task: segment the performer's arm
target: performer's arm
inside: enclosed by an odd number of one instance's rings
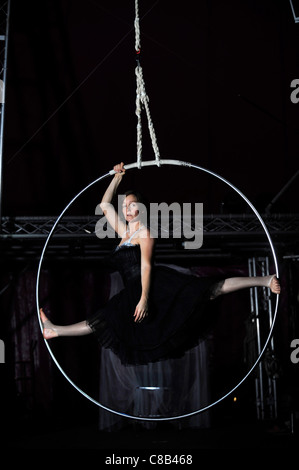
[[[139,241],[140,245],[141,253],[141,276],[142,292],[140,300],[135,310],[134,316],[135,322],[140,322],[147,316],[148,312],[148,302],[150,290],[151,280],[152,261],[154,246],[154,239],[150,237],[150,232],[147,230],[142,233]]]
[[[116,172],[115,175],[103,196],[100,206],[103,212],[109,223],[112,227],[119,235],[119,236],[123,237],[126,230],[126,223],[122,222],[114,208],[111,203],[116,193],[118,187],[125,173],[124,167],[124,162],[113,167]]]

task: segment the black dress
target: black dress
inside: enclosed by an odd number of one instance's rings
[[[112,264],[121,274],[124,284],[124,288],[107,302],[108,303],[87,320],[89,325],[97,337],[102,346],[110,349],[117,354],[123,364],[128,365],[145,364],[161,360],[180,357],[189,349],[196,345],[204,333],[206,321],[208,317],[207,306],[210,301],[210,295],[215,279],[190,275],[181,273],[174,269],[162,266],[153,266],[152,271],[148,316],[141,323],[136,323],[133,316],[141,295],[141,253],[139,244],[126,243],[116,248],[112,253],[110,260]]]

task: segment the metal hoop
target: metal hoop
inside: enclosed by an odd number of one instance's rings
[[[278,309],[279,295],[276,295],[276,301],[275,310],[271,327],[267,338],[260,354],[253,365],[240,382],[224,395],[210,404],[200,409],[182,415],[167,417],[158,417],[154,418],[133,416],[125,413],[119,412],[105,406],[90,396],[77,386],[64,371],[58,362],[49,345],[48,341],[44,339],[47,348],[55,364],[63,375],[74,388],[86,398],[103,409],[119,416],[131,419],[143,421],[169,421],[179,419],[187,418],[208,410],[209,409],[222,401],[235,391],[247,378],[256,367],[265,351],[271,337],[275,323]],[[199,170],[211,175],[222,181],[236,191],[239,195],[250,207],[258,219],[267,237],[272,253],[275,266],[276,276],[279,277],[277,257],[275,251],[269,232],[262,218],[253,205],[242,192],[226,179],[219,175],[207,169],[187,162],[176,160],[160,160],[160,165],[172,165],[185,166]],[[40,324],[41,332],[43,328],[39,313],[40,308],[39,303],[39,283],[42,264],[47,247],[57,225],[65,213],[76,200],[86,191],[95,184],[105,178],[116,173],[112,170],[98,178],[89,184],[76,195],[63,210],[56,220],[47,238],[42,251],[38,267],[36,285],[36,302],[38,319]],[[156,160],[141,162],[141,167],[152,166],[157,164]],[[138,167],[138,162],[130,164],[124,166],[126,170]]]

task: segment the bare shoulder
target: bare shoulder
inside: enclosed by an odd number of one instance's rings
[[[138,235],[138,243],[142,246],[154,246],[155,242],[155,238],[147,227],[143,227],[140,231]]]

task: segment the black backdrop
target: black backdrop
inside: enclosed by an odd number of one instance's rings
[[[290,101],[291,81],[299,75],[297,50],[299,27],[294,22],[288,1],[212,1],[183,3],[164,0],[155,2],[140,1],[142,52],[141,58],[154,123],[162,157],[186,160],[219,173],[241,189],[261,212],[297,171],[297,139],[299,106]],[[118,161],[131,162],[136,160],[135,63],[133,20],[134,16],[134,2],[91,0],[84,1],[29,1],[13,0],[12,4],[9,45],[5,128],[2,215],[57,215],[74,195],[88,183],[109,170]],[[34,309],[34,287],[37,262],[21,265],[13,260],[9,266],[2,266],[2,327],[6,330],[7,357],[14,361],[13,352],[16,330],[30,319],[30,326],[22,340],[28,349],[31,335],[39,340],[36,347],[45,371],[38,375],[36,387],[38,408],[62,417],[74,418],[72,410],[79,403],[84,417],[89,413],[94,419],[94,409],[80,400],[50,363],[39,334]],[[202,174],[190,174],[175,168],[153,169],[141,171],[140,177],[129,173],[123,183],[123,189],[133,186],[141,187],[152,201],[203,201],[206,213],[243,211],[244,207],[230,190]],[[294,378],[294,369],[288,361],[288,338],[295,330],[287,313],[297,308],[296,287],[291,302],[285,297],[279,325],[279,345],[282,350],[282,358]],[[22,403],[22,396],[16,396],[15,365],[8,361],[4,371],[8,386],[1,390],[10,402],[14,418],[32,411],[30,400]],[[272,208],[275,213],[297,212],[298,186],[296,180]],[[104,186],[100,185],[79,201],[74,210],[80,214],[93,214]],[[84,271],[79,270],[77,282],[83,281],[79,291],[90,308],[93,304],[88,302],[90,289],[82,279]],[[59,297],[67,305],[66,316],[71,315],[72,288],[64,296],[62,283]],[[154,158],[144,125],[144,159]],[[294,383],[287,375],[285,382],[288,394]],[[225,358],[218,343],[219,358]],[[66,279],[62,270],[59,274],[62,281]],[[282,273],[288,279],[287,269]],[[14,419],[8,424],[14,427]]]
[[[162,157],[186,160],[219,173],[238,187],[262,210],[297,171],[298,105],[291,102],[291,82],[298,74],[298,27],[294,22],[289,3],[284,1],[211,1],[182,3],[165,0],[140,3],[142,55],[141,59],[152,116]],[[115,163],[136,161],[135,68],[134,29],[134,2],[89,0],[84,3],[76,1],[16,1],[12,2],[9,49],[5,130],[3,215],[38,215],[57,214],[74,195],[88,183],[112,168]],[[297,186],[295,182],[273,208],[275,212],[296,212]],[[155,196],[161,201],[169,197],[164,174],[155,173]],[[202,194],[211,201],[211,210],[217,212],[226,195],[217,195],[210,184]],[[144,120],[144,159],[153,159],[153,154]],[[186,178],[177,179],[190,198],[196,193]],[[152,199],[152,176],[142,182]],[[95,205],[94,195],[90,201],[92,213]],[[127,186],[139,184],[128,179]]]

